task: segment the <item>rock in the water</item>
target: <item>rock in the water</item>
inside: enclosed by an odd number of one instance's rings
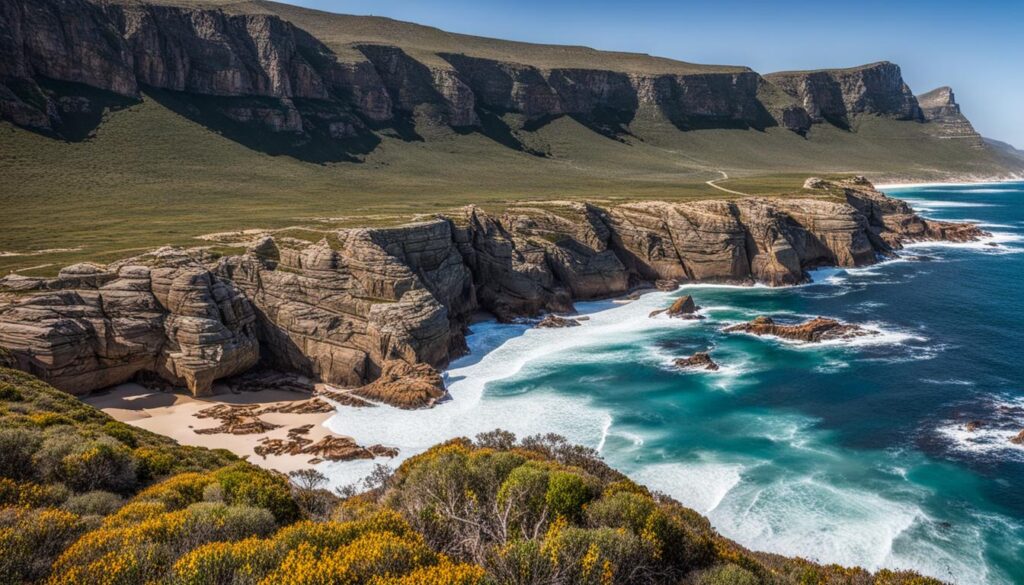
[[[1010,438],[1010,442],[1014,444],[1020,445],[1024,445],[1024,428],[1015,436]]]
[[[736,325],[725,328],[724,332],[743,332],[760,336],[769,335],[785,339],[813,343],[833,340],[848,339],[871,335],[878,335],[877,331],[864,328],[858,325],[843,323],[834,319],[818,317],[802,323],[793,325],[777,324],[770,317],[760,316],[749,322]]]
[[[691,295],[686,295],[675,300],[669,308],[652,311],[648,316],[652,318],[663,313],[671,317],[691,320],[704,318],[695,312],[701,308],[696,305]]]
[[[716,371],[720,369],[719,365],[715,363],[707,352],[697,352],[691,356],[684,358],[679,358],[674,361],[675,366],[682,369],[701,369],[711,371]]]
[[[443,378],[437,370],[427,364],[410,364],[406,362],[395,360],[386,363],[381,375],[374,381],[362,387],[355,389],[353,393],[368,399],[386,403],[401,408],[412,409],[432,406],[438,400],[446,395]]]
[[[555,315],[548,315],[535,326],[538,328],[557,328],[576,327],[582,325],[577,319],[560,317]]]
[[[972,420],[965,424],[965,430],[969,432],[973,432],[985,425],[984,422],[979,420]]]

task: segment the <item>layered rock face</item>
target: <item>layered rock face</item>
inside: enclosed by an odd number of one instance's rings
[[[962,113],[959,105],[955,100],[955,94],[949,86],[943,86],[916,97],[922,109],[924,119],[933,124],[936,135],[940,138],[965,140],[974,147],[983,148],[984,144],[982,137],[978,134],[969,121]]]
[[[901,120],[924,121],[922,111],[915,97],[903,80],[899,66],[888,62],[881,62],[854,68],[799,72],[784,72],[767,74],[765,78],[801,103],[813,122],[826,121],[842,127],[848,127],[853,116],[861,114],[874,114]]]
[[[510,112],[523,115],[522,131],[538,127],[557,116],[571,116],[598,132],[620,135],[641,111],[655,110],[680,129],[784,127],[804,134],[814,122],[830,122],[846,127],[854,114],[874,114],[919,121],[922,113],[895,65],[884,63],[852,69],[762,76],[746,68],[696,66],[637,55],[635,67],[618,62],[610,68],[580,66],[573,56],[544,58],[538,66],[514,55],[502,60],[474,55],[476,41],[467,38],[464,51],[437,51],[424,57],[422,49],[406,50],[403,38],[356,40],[329,46],[304,30],[273,13],[273,4],[249,11],[240,4],[225,10],[122,0],[8,0],[0,10],[0,57],[0,116],[16,124],[71,140],[84,139],[101,121],[104,109],[126,106],[140,99],[144,92],[171,105],[174,110],[235,139],[271,152],[336,161],[366,153],[376,145],[378,131],[389,126],[410,139],[410,122],[420,113],[459,131],[489,132],[508,123],[499,116]]]
[[[805,282],[807,270],[824,265],[855,266],[870,264],[910,240],[939,239],[969,240],[984,235],[976,226],[929,221],[916,216],[905,203],[876,191],[860,178],[839,182],[810,179],[808,184],[819,197],[753,198],[725,201],[631,203],[605,209],[586,203],[560,202],[514,207],[496,216],[471,206],[454,215],[398,227],[342,230],[317,243],[265,236],[253,241],[246,254],[218,259],[201,250],[164,249],[105,267],[76,264],[52,279],[9,276],[0,281],[5,305],[0,305],[0,343],[22,368],[68,391],[82,393],[121,382],[148,371],[200,394],[209,391],[214,380],[240,373],[262,359],[265,364],[357,390],[359,395],[405,407],[428,406],[445,395],[437,369],[465,350],[464,330],[473,313],[481,309],[506,320],[548,312],[572,312],[574,300],[615,296],[652,283],[705,281],[779,285]],[[680,302],[680,313],[697,309]]]
[[[178,250],[166,249],[105,268],[87,264],[67,267],[55,279],[4,278],[4,288],[17,291],[25,299],[3,309],[0,342],[15,357],[18,367],[48,380],[52,385],[75,394],[127,381],[140,372],[152,372],[176,384],[188,387],[195,395],[208,393],[214,380],[246,371],[258,362],[259,354],[255,323],[256,315],[248,299],[230,282],[216,276],[198,260]]]

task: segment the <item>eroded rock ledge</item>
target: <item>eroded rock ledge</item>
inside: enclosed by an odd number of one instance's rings
[[[214,380],[242,373],[258,363],[341,386],[358,387],[357,395],[407,408],[429,406],[445,395],[437,370],[465,349],[464,333],[472,315],[481,309],[507,320],[549,312],[572,313],[574,300],[616,296],[659,281],[785,285],[804,282],[810,269],[823,266],[860,266],[874,263],[909,241],[934,239],[969,240],[985,235],[977,226],[922,220],[903,202],[880,193],[861,177],[842,181],[809,180],[818,197],[753,198],[676,203],[638,202],[607,208],[572,202],[516,207],[496,216],[471,206],[449,216],[393,228],[345,229],[317,243],[262,237],[243,254],[220,258],[202,249],[185,250],[166,248],[104,266],[81,264],[66,268],[55,278],[4,277],[0,283],[6,305],[0,306],[0,348],[8,350],[18,367],[76,395],[154,373],[197,394],[209,393]]]

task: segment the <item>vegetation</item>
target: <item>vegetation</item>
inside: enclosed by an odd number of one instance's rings
[[[820,584],[933,585],[939,582],[908,572],[875,573],[748,551],[716,534],[706,519],[665,496],[651,492],[606,466],[592,450],[572,445],[555,435],[518,438],[502,430],[444,443],[406,461],[395,471],[379,466],[359,494],[354,487],[328,492],[325,477],[312,469],[293,473],[290,477],[260,469],[226,453],[179,446],[168,439],[110,420],[107,416],[25,374],[0,368],[0,551],[0,583],[217,585],[440,585],[668,583],[699,585]]]

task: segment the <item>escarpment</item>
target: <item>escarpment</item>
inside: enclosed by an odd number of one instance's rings
[[[82,264],[64,268],[56,278],[5,277],[0,282],[0,345],[20,367],[71,393],[83,393],[129,380],[141,373],[154,373],[197,394],[210,393],[213,381],[243,372],[259,362],[337,385],[357,387],[364,396],[406,407],[428,406],[444,396],[443,384],[435,371],[465,350],[465,329],[475,311],[485,310],[504,320],[550,312],[572,312],[574,300],[616,296],[654,283],[703,281],[779,285],[805,282],[808,269],[826,265],[861,266],[893,253],[903,242],[930,239],[972,240],[985,234],[977,226],[922,220],[904,203],[876,191],[864,178],[841,181],[808,180],[806,196],[675,203],[639,202],[604,208],[579,201],[516,205],[496,216],[470,206],[454,214],[399,227],[342,229],[315,243],[266,235],[250,242],[246,253],[220,257],[201,248],[186,250],[165,248],[106,266]]]
[[[873,114],[901,120],[925,121],[917,100],[902,78],[900,68],[893,63],[880,62],[847,69],[833,69],[814,71],[768,73],[765,78],[801,104],[813,122],[828,122],[841,127],[848,127],[853,116],[861,114]]]
[[[937,136],[944,139],[959,139],[976,148],[984,148],[984,143],[982,138],[963,114],[959,105],[956,101],[954,92],[950,87],[945,86],[917,96],[920,105],[925,119],[932,124]]]
[[[102,122],[104,113],[148,98],[251,148],[313,161],[355,160],[374,149],[384,135],[422,141],[421,124],[483,134],[504,145],[536,154],[515,136],[537,130],[560,116],[570,116],[595,132],[616,138],[633,134],[633,119],[652,113],[683,131],[716,128],[786,128],[803,135],[816,123],[832,123],[847,129],[854,115],[877,115],[903,120],[927,121],[895,64],[881,63],[850,69],[761,75],[745,67],[699,65],[637,54],[600,52],[585,48],[536,45],[450,34],[407,23],[316,12],[267,2],[213,6],[124,0],[10,0],[0,7],[0,26],[9,33],[0,37],[0,116],[15,124],[67,140],[83,140]],[[945,114],[939,125],[950,126]]]

